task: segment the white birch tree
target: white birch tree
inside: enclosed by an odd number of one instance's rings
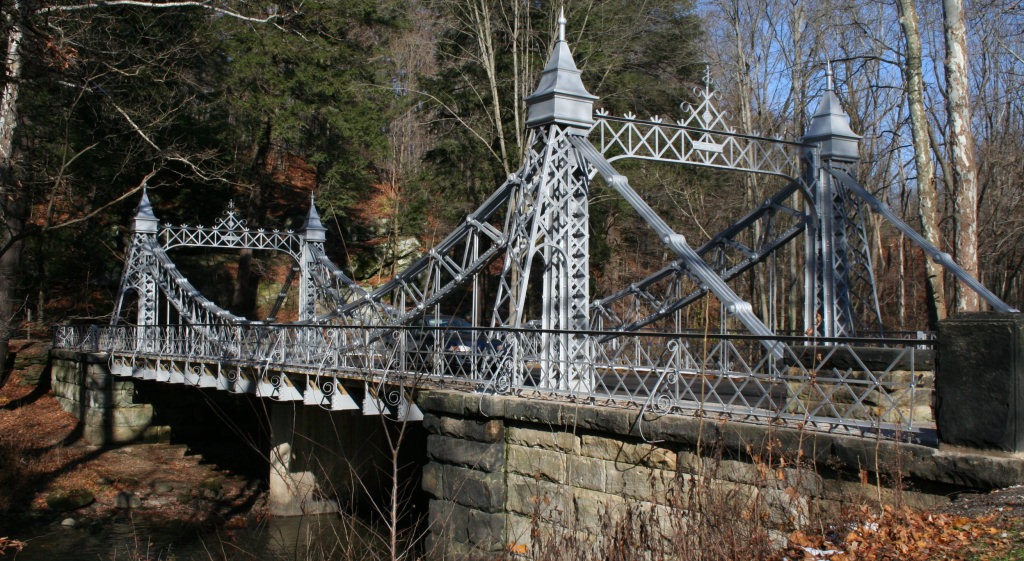
[[[978,180],[973,131],[972,131],[967,33],[964,9],[962,0],[943,0],[944,30],[946,43],[945,74],[949,133],[948,137],[954,192],[955,209],[954,216],[956,231],[956,261],[970,274],[976,278],[981,278],[978,260]],[[958,283],[957,312],[980,311],[981,302],[977,294]]]

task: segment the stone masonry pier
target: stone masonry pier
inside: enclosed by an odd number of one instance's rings
[[[561,534],[592,542],[610,533],[625,516],[646,516],[667,539],[687,505],[686,492],[691,486],[732,496],[736,514],[757,512],[779,536],[811,520],[837,513],[842,505],[895,500],[897,488],[902,487],[900,499],[913,506],[934,506],[963,491],[979,492],[1024,482],[1024,459],[941,450],[928,446],[692,417],[647,415],[638,425],[636,411],[508,397],[471,395],[445,391],[428,391],[417,396],[428,432],[427,453],[431,461],[423,468],[423,489],[429,493],[433,548],[448,555],[486,555],[509,549],[526,554]]]
[[[109,374],[106,353],[83,353],[53,348],[50,352],[51,382],[52,392],[62,408],[76,416],[81,422],[83,439],[95,445],[105,445],[146,440],[166,440],[170,427],[153,424],[154,407],[150,403],[136,403],[135,382],[129,379],[119,379]]]

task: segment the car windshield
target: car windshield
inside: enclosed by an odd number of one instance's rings
[[[463,318],[454,316],[435,316],[425,318],[424,324],[428,327],[453,327],[457,328],[472,327],[471,323]]]

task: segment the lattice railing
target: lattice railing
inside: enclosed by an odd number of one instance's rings
[[[676,163],[776,175],[792,180],[800,176],[802,144],[724,131],[717,131],[666,122],[657,118],[643,120],[631,115],[617,117],[604,113],[598,113],[588,138],[610,162],[627,158]]]
[[[411,328],[296,326],[211,326],[202,331],[185,326],[133,327],[57,327],[54,333],[54,348],[109,352],[123,361],[148,358],[209,363],[372,382],[511,394],[544,399],[561,399],[668,414],[687,414],[828,429],[915,431],[932,424],[926,415],[933,376],[932,342],[918,339],[822,340],[779,337],[783,355],[780,361],[756,337],[652,333],[574,333],[590,348],[590,361],[572,365],[573,386],[566,384],[558,362],[544,358],[544,339],[567,334],[532,330],[462,328],[457,331]]]
[[[160,245],[166,250],[181,246],[241,249],[274,250],[287,253],[299,261],[302,243],[300,235],[290,230],[286,231],[258,229],[252,230],[247,227],[246,221],[237,217],[232,203],[212,227],[181,225],[168,225],[161,228],[159,234]]]

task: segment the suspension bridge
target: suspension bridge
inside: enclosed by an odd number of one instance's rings
[[[325,252],[327,233],[313,204],[299,232],[253,229],[230,208],[213,226],[162,225],[145,192],[139,204],[112,321],[107,325],[57,327],[54,348],[104,352],[113,375],[218,389],[338,411],[353,410],[411,420],[423,418],[414,400],[418,389],[433,388],[585,404],[643,412],[707,416],[835,431],[914,434],[935,427],[927,408],[915,407],[929,390],[934,369],[934,340],[886,336],[865,226],[866,211],[874,211],[998,311],[1014,311],[898,217],[855,179],[859,140],[833,89],[831,72],[806,134],[800,139],[772,139],[738,133],[730,127],[708,79],[678,118],[615,116],[593,106],[600,100],[588,92],[571,55],[562,19],[559,35],[535,93],[527,98],[529,147],[523,164],[444,239],[404,271],[373,291],[359,286]],[[649,205],[614,164],[630,159],[728,170],[781,178],[783,187],[705,243],[695,247]],[[287,324],[239,318],[205,297],[176,267],[171,252],[180,247],[265,250],[285,253],[296,263],[271,317],[297,283],[298,321]],[[626,201],[673,257],[660,270],[602,298],[590,294],[589,195],[594,181],[602,181]],[[803,243],[803,337],[781,335],[729,284],[762,264],[766,272],[784,246]],[[720,304],[723,325],[740,326],[742,333],[694,332],[684,322],[686,308],[708,297]],[[462,291],[474,294],[465,326],[440,313],[443,300]],[[479,297],[484,286],[497,286],[488,302]],[[500,266],[496,280],[488,272]],[[539,306],[539,318],[528,317]]]

